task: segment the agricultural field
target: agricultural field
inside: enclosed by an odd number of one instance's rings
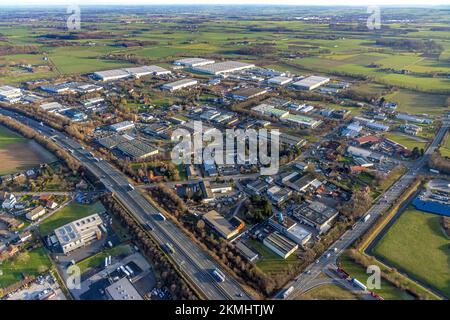
[[[0,269],[3,273],[0,277],[0,288],[5,288],[19,281],[23,280],[23,276],[36,276],[49,270],[52,264],[44,248],[38,248],[31,251],[24,251],[9,259],[0,264]]]
[[[43,221],[39,226],[39,230],[42,236],[50,234],[55,229],[73,221],[96,213],[100,213],[104,211],[103,205],[99,202],[89,205],[80,204],[75,202],[72,202],[66,206],[56,212],[48,218]]]
[[[4,175],[29,169],[38,166],[43,163],[49,163],[55,161],[57,158],[47,151],[33,140],[29,140],[0,125],[0,175]]]
[[[427,285],[440,292],[447,297],[450,297],[450,270],[448,262],[450,258],[450,240],[444,233],[442,226],[442,217],[435,215],[426,213],[419,211],[412,207],[408,207],[375,246],[373,253],[388,264],[406,273],[411,277],[418,280]]]
[[[414,114],[440,115],[446,112],[450,111],[450,102],[447,95],[430,94],[408,90],[401,89],[386,96],[386,100],[396,102],[398,105],[397,111],[402,112]]]

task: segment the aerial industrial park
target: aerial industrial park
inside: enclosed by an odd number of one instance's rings
[[[63,7],[6,9],[0,15],[0,300],[85,300],[260,301],[281,303],[285,300],[448,300],[450,296],[450,132],[450,33],[448,7],[410,8],[385,8],[382,28],[367,31],[365,8],[351,7],[345,12],[333,7],[266,7],[255,7],[164,6],[134,7],[122,12],[119,7],[107,6],[96,9],[81,6],[81,29],[66,29]],[[254,315],[266,309],[246,310]],[[188,316],[184,303],[180,312]],[[180,15],[191,18],[188,24]]]

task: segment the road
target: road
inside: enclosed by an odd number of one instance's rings
[[[80,144],[63,133],[56,132],[50,128],[35,121],[4,109],[0,109],[0,114],[8,116],[40,132],[44,136],[51,138],[60,146],[70,152],[94,175],[100,180],[133,215],[141,224],[151,226],[151,235],[162,246],[170,242],[176,250],[171,256],[178,268],[204,295],[209,300],[246,300],[253,299],[234,278],[230,276],[205,252],[177,226],[169,220],[163,221],[156,220],[155,215],[159,212],[137,189],[131,190],[127,177],[108,162],[94,159],[87,150],[84,150]],[[224,282],[217,282],[212,276],[212,271],[216,268],[220,269],[227,275]]]
[[[370,214],[370,218],[366,222],[358,221],[351,230],[346,231],[334,244],[329,247],[333,249],[322,254],[314,263],[309,266],[298,276],[294,280],[290,282],[278,293],[277,297],[281,297],[281,295],[287,288],[294,287],[294,290],[288,295],[286,299],[294,299],[309,289],[311,284],[319,275],[323,271],[335,267],[338,258],[352,243],[366,232],[378,219],[405,191],[414,180],[418,173],[422,172],[431,155],[439,145],[444,137],[446,132],[449,128],[450,120],[444,120],[442,125],[431,144],[428,147],[423,156],[417,161],[409,165],[406,173],[386,191],[384,195],[369,209],[366,215]]]

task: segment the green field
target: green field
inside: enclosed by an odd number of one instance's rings
[[[450,159],[450,134],[447,134],[444,141],[439,149],[440,152],[442,156],[449,157]]]
[[[385,260],[391,265],[437,290],[449,298],[450,296],[450,270],[449,266],[450,252],[450,240],[444,234],[442,227],[442,219],[440,216],[424,213],[417,210],[410,206],[398,219],[377,244],[374,249],[374,253]]]
[[[22,280],[24,275],[36,276],[48,270],[51,266],[51,262],[43,248],[39,248],[28,252],[23,252],[12,258],[7,260],[0,265],[0,270],[2,271],[2,275],[0,277],[0,287],[4,288]]]
[[[122,245],[111,248],[109,248],[83,260],[76,264],[80,267],[81,274],[82,273],[91,268],[99,266],[103,264],[106,257],[110,256],[115,257],[121,255],[128,255],[132,253],[132,248],[128,245]]]
[[[414,114],[418,114],[439,115],[444,113],[450,110],[450,106],[448,100],[448,96],[446,95],[430,94],[401,89],[386,96],[386,100],[391,101],[398,103],[398,112],[404,112]]]
[[[80,204],[73,201],[72,203],[57,211],[51,216],[43,221],[39,226],[39,230],[42,235],[47,235],[54,231],[55,229],[73,221],[88,216],[92,214],[99,213],[104,211],[103,205],[99,202],[89,205]]]
[[[404,146],[405,147],[409,150],[413,150],[416,146],[419,150],[421,149],[425,149],[425,148],[427,144],[426,142],[418,141],[411,137],[396,133],[388,133],[383,135],[385,136],[385,137]]]
[[[25,141],[26,139],[5,127],[1,126],[0,127],[0,148],[2,148],[11,144],[12,144]]]
[[[304,300],[357,300],[358,296],[347,290],[337,285],[333,284],[327,284],[311,290],[304,294],[299,297],[299,299]]]
[[[390,283],[382,279],[381,282],[381,288],[372,290],[387,300],[412,300],[415,298],[406,292],[396,287]],[[369,275],[367,274],[365,269],[361,265],[357,264],[351,260],[348,256],[344,254],[339,258],[339,264],[345,271],[349,273],[351,277],[355,277],[356,278],[363,283],[365,283]]]

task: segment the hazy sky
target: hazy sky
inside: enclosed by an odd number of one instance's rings
[[[450,0],[313,0],[315,1],[307,0],[237,0],[188,0],[184,1],[180,0],[1,0],[0,5],[67,5],[71,4],[78,5],[104,5],[108,4],[131,5],[135,4],[142,5],[173,4],[269,4],[304,5],[359,5],[363,6],[372,5],[405,5],[409,6],[416,5],[450,5]]]

